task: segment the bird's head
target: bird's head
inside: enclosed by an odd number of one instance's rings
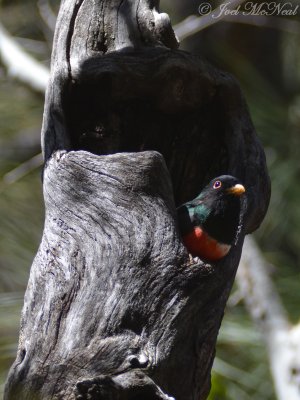
[[[224,243],[231,243],[235,237],[239,223],[242,204],[241,199],[247,190],[238,179],[229,175],[222,175],[212,180],[201,192],[197,199],[199,203],[194,210],[194,217],[197,217],[198,212],[200,211],[200,220],[205,230],[213,237]],[[202,212],[206,210],[206,214]]]
[[[200,194],[195,200],[198,199],[203,201],[204,199],[207,201],[209,200],[214,201],[214,200],[230,198],[235,197],[239,197],[246,192],[245,188],[238,179],[230,175],[222,175],[210,181],[208,185],[204,188]]]

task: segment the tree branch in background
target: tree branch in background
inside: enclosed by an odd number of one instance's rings
[[[56,19],[57,17],[53,11],[49,3],[49,1],[45,0],[38,0],[37,4],[39,11],[40,14],[43,20],[46,24],[50,30],[54,32],[56,23]]]
[[[213,25],[222,21],[233,23],[238,23],[267,28],[276,29],[295,34],[300,34],[300,26],[299,22],[284,18],[271,16],[255,15],[228,15],[222,14],[218,17],[212,17],[219,15],[221,10],[220,6],[205,15],[199,16],[191,15],[173,27],[175,32],[180,41],[181,41]],[[233,10],[245,1],[237,0],[230,3],[227,9],[229,10]]]
[[[45,92],[49,77],[49,69],[36,60],[24,51],[22,47],[17,43],[0,23],[0,59],[7,68],[8,74],[26,84],[33,89],[45,94]],[[2,183],[6,186],[16,182],[35,169],[42,165],[42,153],[40,153],[21,164],[17,167],[6,174],[3,178]]]
[[[43,161],[43,157],[41,152],[30,159],[24,162],[9,172],[5,174],[3,178],[3,182],[6,184],[12,184],[19,180],[29,173],[37,168],[42,165]]]
[[[184,20],[173,27],[175,33],[179,39],[181,41],[190,36],[191,36],[208,27],[215,24],[225,18],[224,14],[218,18],[213,18],[212,15],[216,15],[220,14],[221,10],[222,2],[220,5],[210,12],[207,9],[208,13],[199,17],[192,15],[188,17]],[[238,6],[242,4],[246,0],[232,0],[228,5],[228,10],[234,10]]]
[[[27,84],[35,90],[44,93],[46,88],[49,77],[49,72],[48,68],[44,66],[29,55],[16,43],[2,25],[0,23],[0,56],[3,63],[7,68],[9,75],[18,79]]]
[[[273,284],[268,272],[268,266],[253,237],[247,237],[244,244],[242,257],[237,276],[237,281],[238,285],[250,314],[255,322],[261,329],[263,337],[268,349],[271,370],[277,395],[279,400],[300,400],[300,325],[291,328],[288,318],[277,291]]]

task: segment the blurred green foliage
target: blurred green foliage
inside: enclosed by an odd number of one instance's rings
[[[43,220],[43,203],[41,194],[40,171],[35,171],[23,179],[11,185],[7,185],[1,182],[0,187],[0,318],[0,398],[3,387],[3,383],[6,378],[7,371],[13,360],[15,358],[21,307],[28,278],[29,269],[41,235]],[[42,98],[35,95],[28,89],[8,80],[2,75],[0,79],[0,111],[1,115],[0,124],[0,151],[1,155],[0,166],[0,178],[29,157],[39,152],[39,134],[42,112]]]
[[[272,183],[272,196],[269,212],[256,236],[267,259],[272,265],[273,277],[292,321],[299,320],[300,287],[300,209],[298,205],[300,196],[299,174],[300,122],[300,34],[232,23],[221,22],[183,41],[181,48],[200,54],[216,65],[235,74],[244,91],[259,136],[265,147]],[[40,152],[39,140],[44,98],[7,76],[4,66],[0,64],[0,221],[0,397],[7,371],[15,356],[21,307],[31,264],[41,238],[44,215],[40,171],[35,170],[14,183],[8,184],[3,181],[6,173]],[[238,302],[234,307],[229,305],[220,333],[209,400],[274,400],[275,397],[269,371],[266,350],[259,333],[254,328],[242,304]],[[2,23],[35,58],[48,65],[50,56],[52,32],[40,16],[36,0],[1,0],[0,5],[0,18]],[[191,14],[197,14],[199,1],[161,0],[161,9],[169,13],[175,24]],[[51,2],[53,9],[57,11],[59,0]],[[298,15],[292,21],[300,23]]]

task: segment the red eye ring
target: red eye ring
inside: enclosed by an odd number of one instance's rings
[[[220,189],[222,185],[222,182],[219,180],[218,180],[214,182],[213,187],[215,189]]]

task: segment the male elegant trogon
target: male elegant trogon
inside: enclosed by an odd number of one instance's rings
[[[245,192],[245,188],[235,177],[228,175],[222,175],[212,180],[195,199],[184,204],[178,208],[178,215],[179,227],[185,246],[192,255],[208,261],[216,261],[226,256],[235,240],[240,221],[241,205],[241,195]]]

